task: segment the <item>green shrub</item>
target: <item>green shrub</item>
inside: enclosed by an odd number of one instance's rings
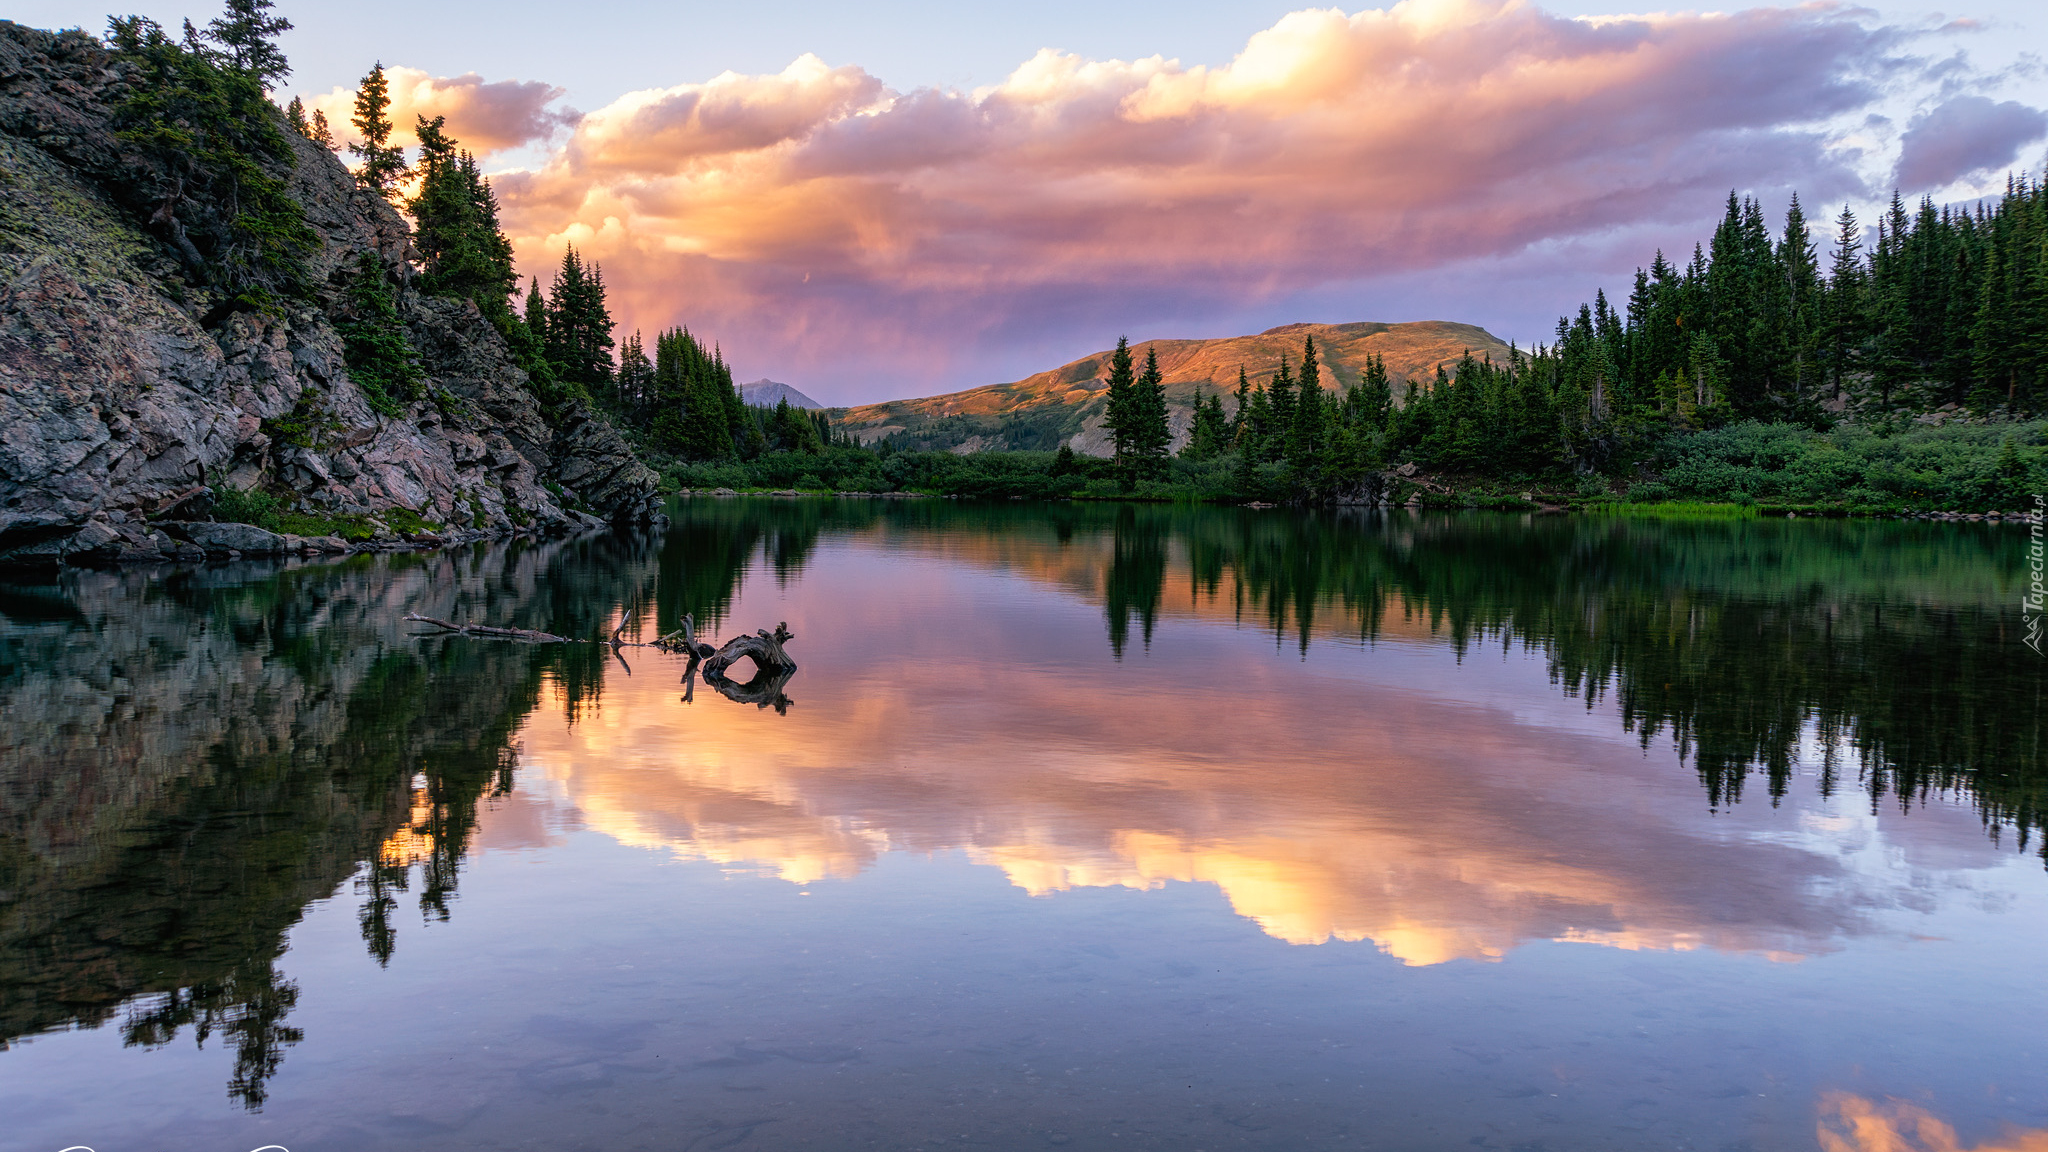
[[[255,488],[241,490],[223,485],[216,490],[213,501],[212,518],[215,522],[251,524],[273,532],[282,530],[276,526],[286,507],[283,499]]]
[[[338,327],[344,339],[344,356],[351,378],[364,393],[372,408],[387,416],[400,416],[405,406],[422,398],[424,375],[396,307],[393,290],[387,281],[383,264],[373,252],[361,253],[345,294],[346,315]]]

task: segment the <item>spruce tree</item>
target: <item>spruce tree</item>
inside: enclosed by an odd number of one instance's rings
[[[545,347],[547,336],[547,303],[536,277],[530,280],[530,286],[524,306],[523,319],[533,338]]]
[[[1288,455],[1290,438],[1293,431],[1295,412],[1294,381],[1288,359],[1283,354],[1279,367],[1267,388],[1268,424],[1264,430],[1263,454],[1267,459],[1284,460]]]
[[[226,0],[224,13],[210,22],[203,37],[222,46],[221,56],[227,66],[252,76],[265,89],[274,88],[291,70],[285,55],[275,42],[278,35],[294,27],[287,19],[265,14],[273,7],[272,0]]]
[[[1171,440],[1162,374],[1156,359],[1156,351],[1148,346],[1145,369],[1136,382],[1132,395],[1134,434],[1131,455],[1142,472],[1155,472],[1168,455]]]
[[[387,81],[380,61],[363,79],[357,91],[352,122],[363,139],[362,143],[349,145],[350,151],[363,161],[356,177],[361,185],[388,199],[408,171],[401,148],[390,146],[389,141],[393,128],[387,114],[390,103]]]
[[[1391,388],[1383,357],[1377,354],[1368,354],[1367,362],[1359,384],[1353,388],[1346,406],[1351,410],[1348,414],[1365,429],[1376,432],[1385,427],[1392,407]]]
[[[1128,479],[1129,461],[1134,457],[1137,440],[1137,419],[1134,407],[1135,373],[1127,338],[1121,336],[1112,354],[1108,373],[1103,426],[1113,443],[1113,457]]]
[[[1845,392],[1849,374],[1861,368],[1865,321],[1865,273],[1861,250],[1862,229],[1850,207],[1846,204],[1837,219],[1837,235],[1832,255],[1827,293],[1823,349],[1830,386],[1837,396]]]
[[[1299,380],[1299,391],[1289,438],[1289,462],[1298,482],[1312,488],[1319,479],[1316,475],[1326,444],[1326,416],[1319,358],[1312,335],[1305,338]]]
[[[295,94],[286,106],[285,113],[288,126],[297,134],[308,139],[312,139],[312,126],[307,117],[303,100]]]
[[[425,293],[469,298],[501,328],[509,317],[507,298],[516,287],[510,244],[498,226],[495,197],[472,157],[444,133],[442,116],[430,121],[421,116],[416,131],[422,150],[417,169],[421,178],[418,194],[407,202],[415,221],[413,245],[422,264],[419,288]]]
[[[612,405],[619,414],[636,417],[645,410],[653,394],[654,368],[645,351],[640,332],[636,330],[622,345],[614,389],[611,394]]]
[[[335,151],[335,145],[330,124],[323,110],[315,109],[312,114],[308,138],[330,151]]]
[[[1795,410],[1803,413],[1813,406],[1818,382],[1815,364],[1822,327],[1823,296],[1818,257],[1796,192],[1788,208],[1784,232],[1777,249],[1777,264],[1783,280],[1784,353],[1791,358],[1785,374],[1790,387],[1790,400]]]
[[[607,307],[601,269],[596,263],[585,263],[572,245],[566,247],[562,265],[548,291],[544,342],[545,354],[561,383],[595,398],[608,392],[612,376],[613,322]]]

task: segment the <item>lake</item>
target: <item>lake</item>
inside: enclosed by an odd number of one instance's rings
[[[1112,505],[700,498],[672,503],[666,531],[310,562],[5,576],[0,591],[0,1126],[7,1149],[687,1149],[754,1148],[2048,1150],[2045,662],[2024,643],[2025,526],[1271,511]],[[423,635],[405,613],[596,638],[655,639],[684,620],[719,640],[788,622],[795,675],[710,683],[661,650]]]

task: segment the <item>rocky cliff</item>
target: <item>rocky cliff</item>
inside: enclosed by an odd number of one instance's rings
[[[389,204],[360,188],[332,152],[287,132],[293,162],[276,166],[317,240],[306,260],[312,290],[256,308],[189,274],[170,238],[152,232],[127,187],[138,147],[116,130],[114,111],[141,80],[137,66],[81,32],[47,33],[0,21],[0,562],[141,559],[191,553],[193,532],[177,528],[225,489],[260,491],[304,517],[365,525],[383,535],[390,523],[447,535],[553,532],[654,517],[656,478],[607,422],[573,403],[548,408],[537,399],[500,334],[469,301],[426,297],[409,288],[407,225]],[[366,251],[384,266],[427,379],[422,398],[394,415],[380,414],[350,376],[336,324],[341,285]]]

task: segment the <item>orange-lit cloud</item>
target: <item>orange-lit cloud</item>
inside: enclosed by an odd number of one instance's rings
[[[1824,1095],[1817,1135],[1821,1152],[2048,1152],[2048,1129],[2013,1130],[1982,1143],[1963,1144],[1954,1128],[1920,1106],[1897,1100],[1875,1101],[1849,1093],[1836,1092]]]
[[[1530,246],[1715,212],[1728,189],[1801,187],[1811,200],[1861,190],[1854,150],[1835,143],[1823,123],[1872,106],[1893,76],[1906,74],[1901,34],[1836,5],[1575,20],[1514,0],[1408,0],[1383,11],[1298,11],[1253,36],[1234,60],[1214,67],[1165,59],[1093,60],[1046,49],[988,89],[894,91],[858,67],[802,57],[778,75],[736,76],[630,94],[589,115],[543,167],[502,175],[497,184],[524,268],[543,275],[571,242],[604,263],[617,314],[636,327],[688,322],[746,364],[842,380],[888,368],[896,377],[865,391],[894,395],[957,370],[995,348],[1070,331],[1073,354],[1109,344],[1119,329],[1158,316],[1218,315],[1322,287],[1524,253]]]
[[[694,706],[680,705],[675,664],[654,661],[606,682],[601,704],[565,728],[561,701],[541,707],[521,735],[526,771],[549,779],[586,826],[626,843],[804,883],[857,876],[887,852],[959,852],[1035,896],[1093,887],[1213,886],[1235,912],[1287,943],[1368,942],[1409,965],[1498,958],[1529,940],[1563,940],[1629,949],[1715,949],[1788,959],[1832,951],[1842,937],[1869,930],[1878,899],[1831,854],[1754,840],[1731,852],[1732,824],[1702,825],[1694,782],[1649,759],[1625,733],[1599,740],[1503,706],[1450,699],[1421,684],[1351,684],[1253,664],[1214,675],[1135,662],[1106,677],[1047,671],[1023,651],[1001,669],[965,666],[919,614],[954,591],[943,585],[895,591],[906,619],[877,618],[874,591],[847,575],[805,601],[819,619],[863,618],[867,627],[911,638],[882,669],[844,661],[849,640],[795,621],[807,648],[790,715],[766,717],[699,691]],[[1113,546],[1105,539],[1008,539],[995,551],[977,551],[942,533],[883,533],[871,542],[895,555],[931,551],[1091,601]],[[1229,625],[1231,590],[1198,607],[1170,587],[1168,610]],[[1419,620],[1384,632],[1387,644],[1421,641],[1428,625]],[[1584,705],[1557,701],[1575,725]]]
[[[550,107],[565,94],[564,90],[541,82],[508,80],[487,82],[474,72],[455,77],[436,77],[415,68],[387,67],[386,75],[391,101],[388,115],[395,128],[393,142],[404,147],[417,143],[413,130],[418,117],[446,116],[448,133],[479,156],[544,140],[577,122],[581,115],[573,110]],[[352,126],[355,95],[354,88],[338,88],[307,98],[308,107],[325,113],[338,142],[360,142],[361,138]]]

